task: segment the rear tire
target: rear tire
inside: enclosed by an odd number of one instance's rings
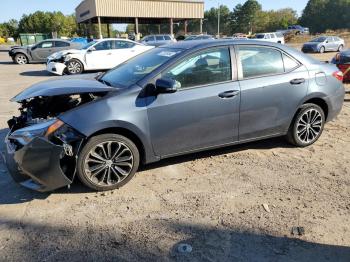
[[[324,52],[325,54],[325,47],[323,45],[320,49],[319,53],[323,54]]]
[[[84,147],[80,153],[78,158],[77,173],[79,178],[83,184],[92,189],[98,191],[104,191],[116,189],[122,187],[133,178],[139,166],[140,158],[138,149],[134,143],[124,136],[113,134],[103,134],[91,138]]]
[[[296,146],[301,147],[306,147],[311,145],[317,141],[321,135],[323,131],[325,122],[325,116],[324,112],[321,107],[317,105],[309,103],[311,104],[306,104],[302,106],[297,114],[294,118],[288,132],[287,137],[288,142]]]
[[[344,46],[342,45],[341,44],[338,48],[338,52],[341,52],[343,50]]]
[[[27,57],[26,55],[22,53],[19,53],[15,55],[14,60],[15,63],[20,65],[27,64],[29,63],[27,62],[29,62]]]
[[[82,63],[78,60],[76,59],[72,59],[67,62],[67,66],[66,69],[67,73],[71,75],[80,74],[84,71],[84,67]]]

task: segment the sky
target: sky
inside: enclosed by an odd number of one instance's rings
[[[74,13],[75,8],[82,0],[10,0],[1,0],[1,4],[0,23],[7,21],[13,18],[19,20],[23,14],[27,14],[32,13],[38,10],[45,11],[60,11],[66,14],[70,14]],[[291,7],[296,10],[300,14],[305,7],[308,0],[257,0],[261,3],[264,10],[277,9]],[[244,3],[246,0],[220,0],[219,2],[228,6],[232,10],[234,6],[240,3]],[[205,0],[205,8],[206,10],[218,5],[218,0]]]

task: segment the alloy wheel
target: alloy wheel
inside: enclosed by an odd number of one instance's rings
[[[320,135],[321,131],[322,133],[323,119],[321,113],[315,109],[312,108],[304,112],[299,118],[297,122],[297,126],[296,129],[298,139],[303,143],[307,144],[312,143],[316,140],[317,140]]]
[[[84,166],[85,172],[89,180],[93,183],[100,186],[111,186],[119,183],[129,176],[132,170],[134,163],[134,158],[131,149],[125,144],[120,142],[114,141],[107,141],[97,145],[91,149],[86,158],[84,162]]]
[[[70,61],[68,64],[67,69],[70,74],[76,74],[81,73],[82,69],[82,67],[80,63],[76,61]]]
[[[24,55],[20,55],[22,54],[16,56],[16,60],[17,64],[22,64],[20,65],[27,64],[27,57]]]

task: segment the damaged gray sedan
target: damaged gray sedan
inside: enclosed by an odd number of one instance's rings
[[[122,64],[102,75],[71,76],[39,83],[27,89],[11,100],[20,103],[20,115],[8,121],[10,131],[6,139],[7,148],[6,163],[14,179],[23,186],[39,191],[50,191],[71,184],[76,176],[87,186],[95,190],[110,190],[123,186],[133,177],[141,163],[149,163],[173,156],[278,136],[285,136],[292,145],[304,147],[315,143],[321,135],[326,122],[333,120],[341,111],[344,99],[343,74],[333,65],[321,63],[292,48],[268,42],[219,40],[215,41],[187,41],[153,49]]]

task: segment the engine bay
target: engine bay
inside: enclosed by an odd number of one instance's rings
[[[63,113],[87,103],[94,101],[101,97],[107,93],[84,93],[82,94],[78,94],[60,95],[48,97],[41,96],[28,99],[19,102],[21,107],[19,108],[20,114],[19,116],[15,116],[8,121],[8,125],[12,132],[25,127],[43,122],[56,117]]]

